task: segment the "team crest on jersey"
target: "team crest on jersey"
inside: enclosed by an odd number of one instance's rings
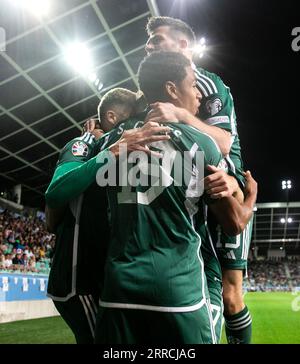
[[[72,154],[75,156],[84,156],[84,157],[88,155],[88,147],[84,142],[80,141],[76,141],[72,146]]]
[[[212,116],[218,113],[222,108],[222,102],[220,98],[215,98],[215,99],[207,101],[206,104],[206,108],[209,114]]]

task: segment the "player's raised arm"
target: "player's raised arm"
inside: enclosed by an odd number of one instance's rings
[[[150,105],[151,109],[148,115],[146,121],[161,122],[159,123],[170,122],[178,122],[180,121],[192,126],[202,132],[208,134],[215,139],[219,146],[223,156],[229,155],[231,144],[231,136],[230,132],[226,130],[216,126],[210,125],[202,121],[187,110],[183,108],[177,107],[170,103],[166,103],[158,102]]]
[[[257,184],[251,175],[250,171],[247,171],[245,175],[246,183],[244,191],[245,197],[243,203],[240,203],[237,199],[232,196],[222,198],[215,201],[215,203],[210,203],[209,207],[214,214],[226,234],[233,236],[240,234],[244,229],[251,218],[253,213],[253,209],[256,201],[257,195]]]
[[[167,140],[171,137],[165,134],[169,131],[169,128],[165,126],[160,126],[156,123],[151,123],[135,131],[130,132],[125,132],[121,135],[119,140],[108,149],[105,149],[95,156],[87,161],[69,162],[57,167],[51,182],[45,194],[47,205],[51,208],[59,208],[63,206],[71,200],[77,197],[87,189],[93,181],[95,181],[98,170],[106,164],[110,162],[111,158],[118,158],[119,154],[119,145],[121,144],[126,145],[127,151],[137,150],[150,152],[147,148],[147,144],[154,142]],[[105,158],[99,158],[101,153]]]

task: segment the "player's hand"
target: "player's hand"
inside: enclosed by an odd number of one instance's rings
[[[257,196],[258,187],[257,183],[253,177],[252,176],[250,171],[249,170],[245,172],[243,172],[243,174],[245,178],[245,185],[244,192],[245,196],[250,195]]]
[[[100,138],[104,133],[105,132],[101,129],[99,120],[94,118],[89,118],[84,124],[82,132],[82,136],[85,132],[88,132],[95,136],[95,138],[96,140]]]
[[[161,126],[157,123],[153,122],[148,122],[141,128],[137,129],[133,129],[124,131],[121,138],[109,148],[111,152],[116,156],[114,157],[119,157],[123,146],[123,150],[126,148],[127,153],[134,151],[142,151],[148,154],[158,157],[162,156],[158,153],[149,149],[148,145],[154,142],[170,140],[170,136],[167,134],[170,132],[170,128],[166,126]]]
[[[179,122],[180,120],[181,113],[182,109],[170,103],[155,102],[157,103],[150,104],[151,109],[148,113],[145,120],[145,123],[150,122],[164,123],[165,122]]]
[[[233,195],[239,188],[238,182],[234,177],[230,176],[223,170],[219,168],[212,165],[207,165],[207,170],[213,173],[204,178],[204,188],[207,194],[213,199],[219,199],[225,197],[229,197]]]

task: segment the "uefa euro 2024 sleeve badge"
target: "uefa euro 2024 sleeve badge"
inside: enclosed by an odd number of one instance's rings
[[[75,156],[82,156],[84,157],[88,155],[88,147],[84,142],[80,141],[76,141],[72,146],[72,154]]]
[[[206,106],[208,113],[212,116],[218,113],[222,108],[222,102],[220,98],[215,98],[212,100],[210,100],[206,102]]]

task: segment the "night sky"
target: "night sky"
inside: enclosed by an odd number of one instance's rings
[[[205,36],[209,48],[206,56],[199,60],[199,65],[208,70],[217,73],[230,88],[234,99],[243,158],[246,169],[250,169],[259,184],[258,202],[285,201],[286,196],[281,189],[281,179],[292,179],[293,188],[289,197],[290,201],[300,201],[300,155],[299,151],[300,139],[297,125],[300,119],[300,51],[294,52],[290,44],[294,38],[291,34],[293,28],[300,27],[300,16],[297,12],[296,1],[234,0],[158,0],[157,4],[162,15],[178,17],[187,22],[193,27],[197,37]]]

